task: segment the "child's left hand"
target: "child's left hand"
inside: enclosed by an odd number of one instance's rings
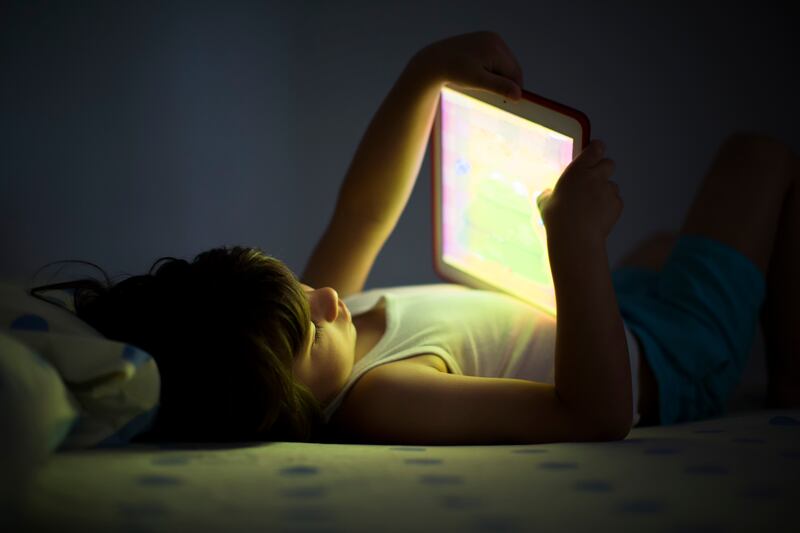
[[[477,89],[495,93],[513,100],[520,100],[523,83],[522,69],[510,49],[498,34],[491,32],[476,32],[453,37],[428,45],[417,53],[412,60],[412,64],[419,68],[437,84],[451,83],[469,89]]]

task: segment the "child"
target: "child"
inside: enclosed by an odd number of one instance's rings
[[[760,136],[736,134],[722,146],[678,236],[659,236],[629,256],[612,276],[605,241],[623,209],[604,144],[596,139],[567,167],[554,189],[543,192],[538,201],[547,236],[558,309],[557,323],[529,306],[498,293],[461,288],[453,285],[362,291],[370,269],[404,209],[421,166],[441,87],[445,82],[520,99],[522,71],[508,47],[497,34],[482,32],[453,37],[421,49],[409,62],[368,127],[341,188],[334,214],[299,281],[282,263],[254,248],[219,248],[202,253],[191,262],[162,257],[147,274],[116,283],[82,280],[32,289],[73,287],[77,313],[107,337],[137,345],[155,357],[162,379],[161,409],[148,438],[178,440],[325,440],[433,444],[524,443],[623,439],[640,413],[642,424],[668,424],[724,414],[726,400],[742,373],[762,305],[769,360],[769,407],[799,405],[800,287],[792,273],[800,272],[800,201],[797,157],[781,143]]]

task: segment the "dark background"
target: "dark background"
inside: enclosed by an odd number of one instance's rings
[[[504,2],[163,2],[3,2],[0,6],[0,278],[28,282],[38,266],[60,259],[82,259],[98,263],[116,278],[145,271],[161,255],[190,258],[212,246],[240,244],[257,246],[282,259],[299,274],[332,211],[336,193],[367,123],[411,55],[429,42],[460,33],[490,28],[502,35],[523,65],[527,89],[584,111],[591,119],[593,136],[606,141],[626,207],[608,242],[611,263],[653,230],[678,228],[716,148],[726,135],[739,129],[779,136],[800,152],[796,77],[798,41],[787,6],[763,1],[732,5],[694,1],[689,9],[683,2]],[[430,169],[427,157],[408,207],[368,279],[368,287],[436,282],[431,259]]]

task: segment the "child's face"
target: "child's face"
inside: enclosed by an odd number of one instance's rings
[[[349,311],[334,289],[327,287],[319,289],[314,289],[306,285],[302,285],[309,300],[312,321],[319,326],[319,332],[313,323],[310,328],[309,336],[303,349],[296,355],[292,366],[295,377],[302,383],[309,387],[317,399],[324,405],[334,398],[344,385],[352,370],[355,352],[356,338],[356,330]]]

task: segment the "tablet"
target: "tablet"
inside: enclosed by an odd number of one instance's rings
[[[537,196],[546,188],[552,189],[565,168],[589,142],[589,120],[583,113],[526,91],[517,103],[492,93],[446,86],[442,89],[432,136],[433,234],[435,272],[443,279],[476,288],[500,291],[521,299],[551,315],[556,316],[555,292],[548,256],[545,230],[536,202]]]

